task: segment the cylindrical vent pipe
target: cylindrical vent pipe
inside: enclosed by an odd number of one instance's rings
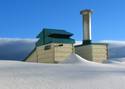
[[[91,44],[91,19],[92,11],[88,9],[84,10],[83,10],[79,13],[82,15],[83,19],[83,45],[86,45]]]

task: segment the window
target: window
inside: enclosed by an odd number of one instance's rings
[[[63,46],[63,44],[59,44],[58,46]]]
[[[56,47],[60,47],[64,45],[61,43],[59,44],[55,44],[54,46]]]
[[[51,45],[48,45],[44,47],[44,50],[48,50],[51,49]]]

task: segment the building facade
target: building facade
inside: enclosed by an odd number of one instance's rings
[[[83,40],[82,45],[78,45],[74,47],[73,45],[75,42],[75,40],[70,37],[73,35],[73,34],[64,30],[52,29],[50,29],[44,28],[42,32],[40,32],[37,36],[39,39],[36,44],[36,46],[32,52],[26,57],[24,61],[31,62],[48,63],[58,63],[64,61],[70,54],[74,52],[84,58],[90,61],[98,62],[103,63],[107,62],[108,58],[108,44],[100,43],[94,43],[92,42],[91,31],[91,19],[92,11],[87,9],[88,10],[83,10],[79,13],[82,15],[83,23]]]
[[[35,49],[26,57],[24,61],[31,62],[46,63],[56,63],[64,61],[70,54],[74,52],[74,48],[73,44],[75,43],[75,40],[71,38],[70,38],[73,34],[63,30],[51,29],[44,28],[42,32],[41,31],[39,35],[38,33],[37,39],[38,38],[40,39],[37,41]]]

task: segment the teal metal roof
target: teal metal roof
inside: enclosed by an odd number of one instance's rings
[[[72,36],[73,34],[64,30],[54,29],[44,28],[42,31],[42,32],[40,32],[37,36],[38,39],[41,35],[42,33],[43,32],[45,31],[47,34],[45,35],[51,35],[55,34],[56,36],[56,34],[65,35]]]
[[[71,44],[75,43],[75,40],[71,38],[70,38],[73,34],[64,30],[52,29],[45,28],[41,31],[43,32],[40,32],[37,36],[37,38],[39,38],[38,42],[35,44],[38,46],[44,45],[50,43],[66,43]]]

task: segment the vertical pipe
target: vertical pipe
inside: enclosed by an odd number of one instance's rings
[[[86,45],[91,44],[91,19],[92,11],[87,9],[85,10],[83,10],[79,13],[82,15],[83,23],[83,45]]]

